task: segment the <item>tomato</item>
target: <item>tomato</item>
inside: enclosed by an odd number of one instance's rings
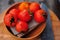
[[[19,6],[19,10],[21,10],[21,11],[25,9],[28,10],[29,6],[30,5],[26,2],[22,2]]]
[[[36,11],[40,9],[40,5],[38,3],[34,2],[32,4],[31,2],[29,9],[30,7],[30,11],[34,13]]]
[[[14,17],[18,17],[16,16],[18,15],[20,11],[17,9],[12,9],[12,11],[11,9],[9,13],[13,15]]]
[[[22,21],[21,21],[17,23],[16,26],[16,31],[19,32],[26,32],[28,29],[28,24],[26,22]]]
[[[30,14],[29,14],[28,10],[24,10],[20,12],[18,16],[19,19],[23,21],[28,22],[31,18]]]
[[[46,19],[44,18],[47,17],[46,12],[45,11],[41,9],[41,10],[36,11],[34,15],[34,18],[36,22],[40,23],[45,22]]]
[[[8,27],[12,27],[10,26],[14,27],[16,24],[17,20],[13,15],[9,14],[7,14],[6,16],[5,14],[4,21],[5,25],[7,25]]]

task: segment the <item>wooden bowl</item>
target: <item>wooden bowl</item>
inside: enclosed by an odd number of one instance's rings
[[[15,36],[8,31],[8,29],[6,28],[6,25],[4,23],[2,23],[5,30],[4,30],[6,34],[10,35],[11,36],[11,40],[15,39],[15,40],[35,40],[36,37],[39,36],[43,31],[45,29],[46,26],[46,22],[42,23],[42,25],[41,25],[29,34],[27,38],[19,38],[20,37]],[[13,8],[17,7],[22,2],[16,3],[12,5],[4,13],[6,15],[6,13],[8,13]],[[12,39],[12,38],[14,38]]]

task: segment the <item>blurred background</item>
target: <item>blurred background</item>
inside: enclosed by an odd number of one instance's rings
[[[53,10],[60,20],[60,0],[26,0],[27,1],[31,2],[35,1],[39,3],[41,2],[41,1],[45,3],[49,9]],[[5,10],[11,5],[16,2],[20,2],[25,1],[25,0],[0,0],[0,14]]]

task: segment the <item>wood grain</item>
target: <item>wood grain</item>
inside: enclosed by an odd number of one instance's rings
[[[55,13],[50,10],[50,14],[52,23],[52,27],[54,34],[54,39],[56,40],[60,40],[60,22],[58,18],[55,14]]]

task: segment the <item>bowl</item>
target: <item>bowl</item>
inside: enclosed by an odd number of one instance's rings
[[[20,38],[16,36],[15,36],[9,31],[4,23],[3,23],[5,26],[6,31],[7,29],[6,33],[7,33],[16,40],[34,40],[35,39],[42,33],[46,26],[46,22],[45,22],[40,25],[38,26],[40,27],[38,27],[28,35],[27,36],[29,37],[24,38]],[[18,2],[14,4],[9,7],[4,13],[6,16],[7,12],[8,14],[10,10],[17,7],[20,3],[21,3],[23,2]]]

